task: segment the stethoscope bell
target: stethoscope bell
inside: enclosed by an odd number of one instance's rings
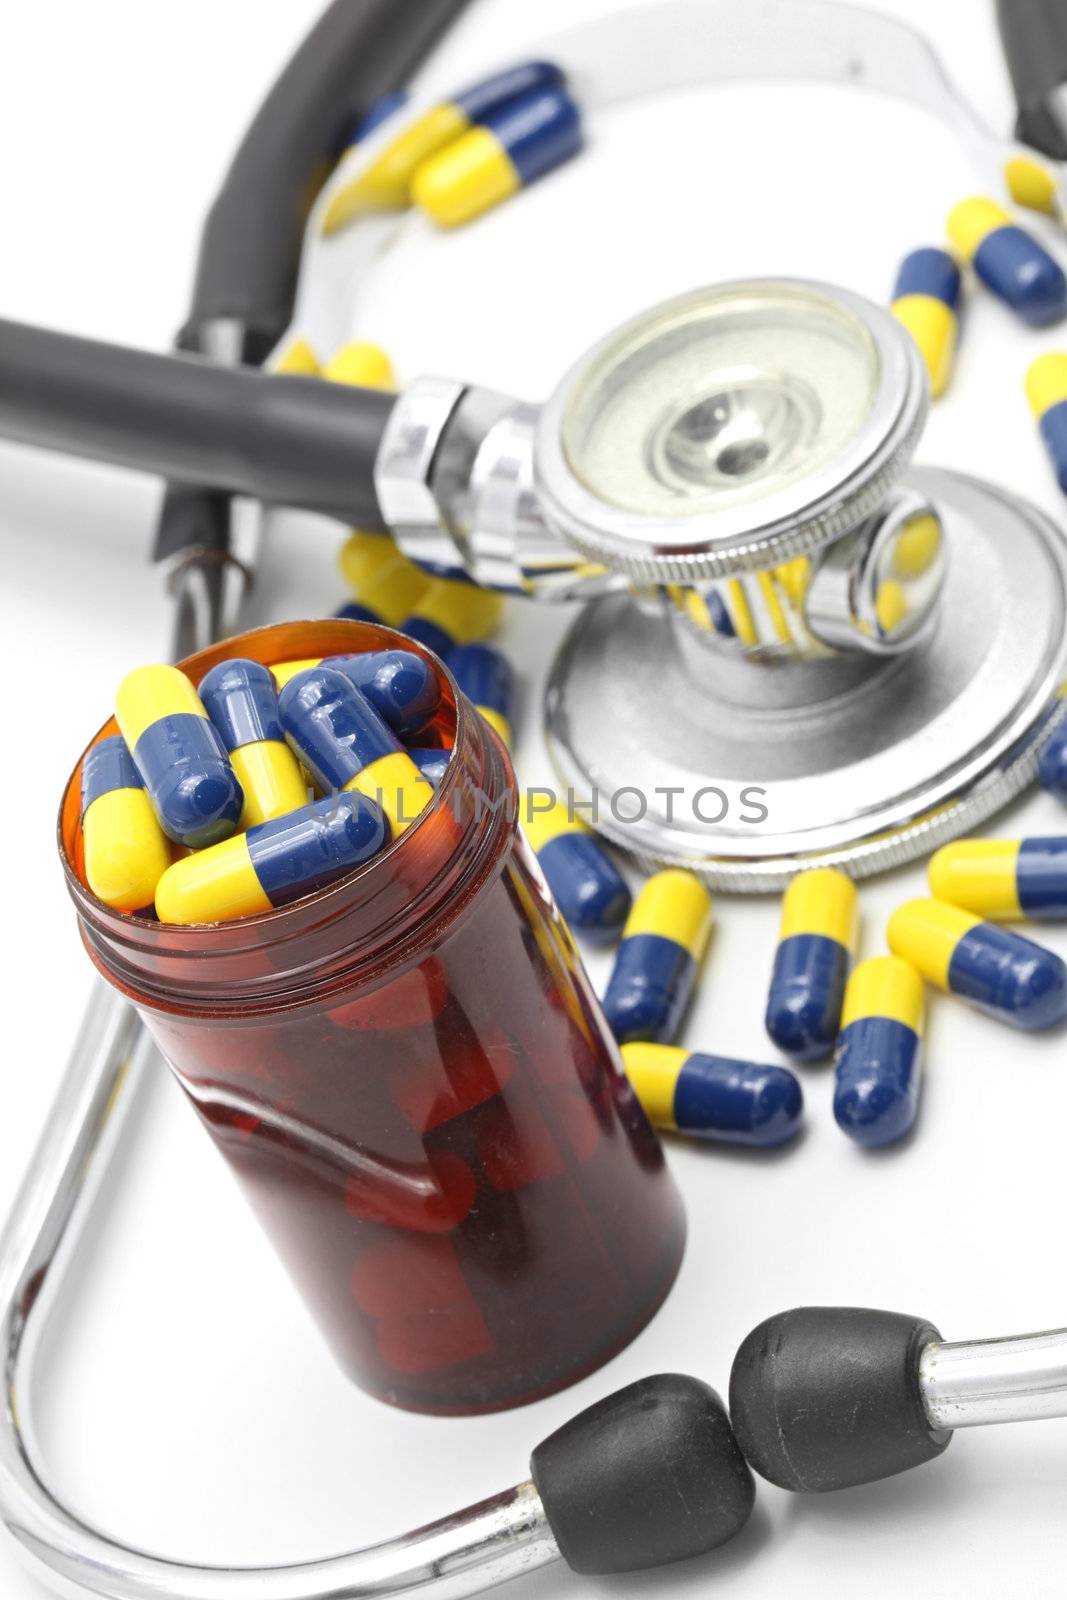
[[[924,368],[909,334],[883,309],[837,287],[795,280],[751,280],[693,292],[642,314],[609,335],[571,369],[542,410],[487,391],[425,379],[401,399],[379,459],[378,491],[386,517],[412,555],[461,564],[479,579],[537,595],[590,597],[553,663],[544,717],[552,759],[580,814],[649,866],[685,865],[724,890],[771,891],[805,865],[836,863],[861,876],[904,862],[981,823],[1029,782],[1067,670],[1067,549],[1057,528],[1030,505],[949,471],[908,470],[928,410]]]

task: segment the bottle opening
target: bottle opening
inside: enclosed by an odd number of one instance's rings
[[[177,925],[116,911],[96,898],[86,883],[81,832],[81,771],[88,749],[118,732],[114,717],[102,725],[77,763],[64,792],[58,824],[59,853],[90,956],[110,980],[136,1000],[176,1010],[215,1011],[281,1009],[355,978],[373,983],[377,969],[391,974],[414,960],[456,916],[501,859],[513,833],[517,802],[512,768],[496,738],[462,697],[441,661],[414,640],[379,625],[332,619],[269,626],[231,638],[177,664],[196,686],[217,663],[242,656],[271,667],[286,662],[388,649],[403,649],[424,658],[438,678],[442,699],[419,740],[453,750],[433,799],[405,832],[372,860],[336,882],[279,908],[227,922]]]

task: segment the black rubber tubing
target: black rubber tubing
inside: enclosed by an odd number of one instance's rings
[[[1015,130],[1020,140],[1058,160],[1067,160],[1067,107],[1060,108],[1052,98],[1055,91],[1067,85],[1067,4],[1062,0],[997,0],[997,18],[1001,40],[1013,85],[1018,111]]]
[[[240,322],[263,356],[282,334],[290,319],[302,232],[310,204],[328,171],[346,123],[380,96],[402,86],[467,0],[333,0],[281,73],[251,123],[233,159],[204,225],[185,344],[198,325],[219,318]]]
[[[308,378],[269,375],[253,368],[227,368],[194,356],[153,354],[0,320],[0,437],[184,481],[331,515],[364,528],[383,529],[372,473],[384,426],[395,401],[392,394]]]
[[[745,1526],[754,1504],[755,1487],[718,1394],[692,1377],[669,1374],[638,1380],[579,1413],[538,1446],[531,1457],[531,1475],[563,1559],[579,1574],[603,1574],[639,1570],[703,1554],[728,1541]]]
[[[736,1355],[730,1379],[730,1413],[737,1440],[748,1462],[764,1479],[793,1492],[826,1492],[886,1478],[937,1457],[947,1446],[952,1434],[932,1429],[922,1403],[918,1369],[923,1349],[941,1337],[929,1322],[902,1314],[857,1308],[807,1307],[772,1316],[750,1333]]]

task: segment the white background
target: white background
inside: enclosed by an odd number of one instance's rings
[[[673,1145],[670,1157],[689,1206],[690,1243],[679,1283],[654,1323],[619,1359],[572,1390],[522,1412],[464,1423],[393,1414],[340,1379],[212,1148],[162,1074],[87,1241],[36,1400],[48,1477],[86,1518],[160,1552],[235,1563],[320,1556],[428,1519],[525,1476],[529,1448],[575,1410],[635,1376],[663,1369],[691,1370],[724,1388],[736,1344],[766,1314],[800,1303],[868,1304],[926,1314],[951,1338],[1030,1330],[1067,1321],[1062,1230],[1067,1076],[1062,1036],[1022,1038],[945,1000],[933,1006],[921,1124],[906,1146],[874,1157],[850,1145],[832,1124],[828,1069],[807,1069],[808,1131],[793,1149],[771,1157]],[[747,272],[813,273],[884,299],[902,252],[939,235],[944,213],[972,181],[954,142],[919,114],[841,91],[736,89],[657,102],[596,120],[587,156],[483,223],[443,239],[411,226],[352,317],[357,330],[390,346],[402,374],[441,369],[537,398],[580,350],[622,315],[692,284]],[[146,346],[165,347],[184,310],[200,219],[249,114],[318,9],[314,0],[189,0],[175,8],[118,0],[8,7],[1,27],[2,314]],[[159,485],[109,470],[3,446],[0,450],[5,777],[2,789],[4,1042],[0,1110],[0,1210],[6,1209],[51,1096],[90,985],[54,854],[53,818],[63,779],[126,668],[163,650],[158,576],[145,561]],[[964,1434],[941,1461],[904,1478],[831,1497],[797,1500],[763,1484],[751,1527],[718,1556],[670,1572],[585,1584],[555,1567],[514,1587],[521,1600],[569,1594],[779,1596],[1062,1594],[1067,1427],[1049,1423]],[[953,392],[932,417],[919,457],[988,475],[1063,515],[1019,390],[1026,361],[1058,336],[1029,334],[975,293]],[[776,906],[723,899],[708,975],[685,1037],[693,1046],[763,1056],[762,999],[775,936]],[[607,10],[602,0],[477,0],[432,70],[445,87],[463,83],[482,55],[517,56],[532,34]],[[261,618],[320,613],[339,602],[335,530],[305,518],[274,530],[256,605]],[[988,120],[1006,130],[1011,106],[988,3],[893,4],[929,31]],[[540,683],[563,617],[512,605],[505,638],[524,678],[518,763],[528,782],[548,776],[537,723]],[[922,884],[918,868],[863,888],[864,953],[879,951],[887,910]],[[999,822],[1003,833],[1057,831],[1064,819],[1048,797],[1032,797]],[[40,1592],[1,1547],[0,1595],[21,1600]],[[1067,955],[1067,932],[1049,931],[1048,942]]]

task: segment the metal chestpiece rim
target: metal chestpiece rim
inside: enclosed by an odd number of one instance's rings
[[[927,383],[919,354],[909,335],[886,310],[849,291],[823,283],[788,278],[742,280],[692,292],[641,314],[608,335],[572,367],[542,411],[535,442],[534,472],[539,506],[546,520],[585,557],[641,584],[686,583],[750,572],[814,552],[847,533],[876,511],[907,467],[922,430],[928,406]],[[569,456],[565,437],[576,393],[596,367],[610,366],[611,353],[655,318],[699,316],[703,309],[733,302],[738,308],[772,298],[796,304],[798,317],[806,307],[861,325],[873,348],[875,376],[866,414],[835,456],[761,499],[686,516],[651,516],[609,503],[581,480]]]

